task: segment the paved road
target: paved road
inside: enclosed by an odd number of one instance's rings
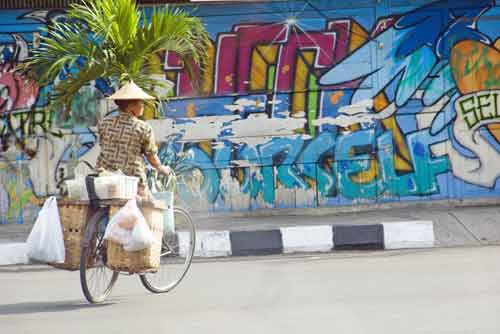
[[[25,334],[90,333],[183,333],[340,333],[344,334],[377,333],[496,334],[500,333],[500,247],[478,248],[462,248],[399,252],[351,253],[302,257],[259,258],[213,262],[196,263],[187,280],[172,293],[165,295],[151,295],[144,290],[136,277],[121,276],[114,292],[108,303],[98,306],[86,305],[80,291],[78,274],[35,267],[0,268],[0,334],[19,333]]]

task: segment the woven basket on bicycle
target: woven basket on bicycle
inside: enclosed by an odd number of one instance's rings
[[[88,202],[69,200],[58,200],[58,206],[65,247],[65,263],[49,263],[50,265],[60,269],[71,270],[71,271],[78,270],[80,266],[81,246],[85,231],[87,222],[88,208]]]
[[[143,250],[130,252],[124,250],[121,244],[108,240],[107,243],[107,266],[114,271],[119,271],[131,273],[139,273],[155,271],[159,269],[163,232],[163,212],[165,208],[161,203],[155,202],[145,202],[140,205],[143,214],[147,223],[150,228],[154,238],[154,241],[152,246]],[[113,205],[110,209],[110,218],[122,207]]]

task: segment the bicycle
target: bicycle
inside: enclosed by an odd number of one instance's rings
[[[178,286],[189,270],[194,253],[196,237],[195,228],[189,213],[183,209],[175,206],[173,208],[175,227],[175,234],[170,233],[164,228],[160,258],[160,266],[157,271],[141,272],[139,275],[141,282],[146,289],[153,293],[166,293]],[[108,297],[119,276],[120,271],[114,271],[107,267],[106,241],[103,237],[109,218],[109,207],[117,201],[107,200],[98,202],[98,206],[88,221],[82,245],[80,263],[80,280],[83,293],[86,299],[91,303],[101,303]],[[175,176],[168,178],[166,182],[156,175],[155,180],[165,188]]]

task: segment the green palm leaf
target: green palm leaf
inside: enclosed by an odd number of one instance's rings
[[[152,74],[157,70],[153,64],[151,56],[163,51],[175,52],[184,63],[188,73],[195,82],[194,67],[203,64],[209,42],[206,30],[200,19],[191,16],[183,10],[167,6],[153,9],[149,19],[144,12],[139,10],[134,0],[94,0],[71,5],[66,22],[56,22],[49,28],[45,30],[39,48],[33,50],[32,54],[19,69],[42,87],[55,82],[54,89],[50,97],[53,103],[68,106],[81,87],[98,78],[106,78],[116,83],[122,83],[133,80],[150,94],[155,94],[154,87],[165,87],[165,82],[154,78]],[[65,74],[65,80],[56,80],[61,73]]]

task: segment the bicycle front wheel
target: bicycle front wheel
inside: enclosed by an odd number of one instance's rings
[[[108,218],[108,209],[101,209],[93,215],[88,224],[85,233],[84,243],[82,247],[80,266],[80,278],[82,290],[87,300],[91,303],[98,303],[103,302],[110,293],[118,277],[119,273],[111,270],[106,267],[107,258],[106,249],[106,242],[104,239],[104,234]]]
[[[178,285],[185,276],[190,266],[195,248],[195,228],[190,216],[185,210],[178,208],[174,208],[175,234],[168,233],[164,233],[162,240],[162,247],[160,259],[160,267],[156,273],[147,273],[140,275],[141,281],[145,288],[154,293],[164,293],[170,291]]]

